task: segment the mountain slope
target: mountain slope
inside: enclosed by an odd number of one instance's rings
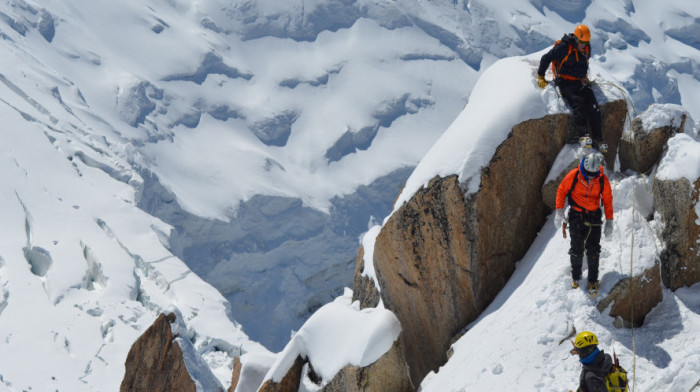
[[[479,74],[499,58],[542,50],[581,19],[594,29],[594,62],[626,86],[641,111],[650,101],[683,103],[697,119],[698,81],[697,12],[693,2],[613,1],[492,1],[379,2],[338,0],[293,2],[259,1],[183,1],[124,3],[82,0],[56,3],[10,0],[0,5],[0,102],[3,124],[0,154],[3,167],[3,240],[0,244],[0,327],[4,356],[0,380],[9,389],[109,389],[118,382],[128,346],[166,306],[175,305],[182,311],[198,350],[205,354],[224,385],[230,376],[231,357],[243,351],[267,351],[246,337],[234,319],[257,341],[275,349],[316,309],[349,285],[359,236],[391,210],[392,203],[412,169],[462,109]],[[215,286],[217,291],[193,274],[193,270]],[[47,351],[27,350],[37,342]]]

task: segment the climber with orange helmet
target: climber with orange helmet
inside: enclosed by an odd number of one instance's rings
[[[554,76],[554,84],[558,87],[562,97],[572,110],[574,119],[575,134],[570,137],[570,142],[578,141],[580,137],[590,134],[594,149],[603,144],[603,140],[601,128],[601,117],[598,103],[587,76],[589,67],[590,47],[591,34],[589,28],[582,24],[577,26],[572,34],[567,34],[555,43],[554,47],[542,56],[537,73],[537,83],[540,88],[545,88],[548,83],[544,77],[547,68],[551,63]],[[592,131],[588,132],[588,122]]]

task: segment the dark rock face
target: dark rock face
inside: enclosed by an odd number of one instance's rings
[[[661,267],[661,277],[665,286],[672,290],[686,286],[690,286],[700,281],[700,230],[699,219],[694,208],[700,197],[700,179],[697,179],[693,185],[687,179],[683,178],[678,180],[656,180],[653,187],[654,201],[654,209],[660,216],[665,225],[661,236],[666,247],[660,253]]]
[[[671,137],[680,132],[685,126],[686,117],[684,114],[680,124],[669,124],[649,131],[645,131],[640,116],[634,119],[631,126],[630,137],[620,140],[620,145],[619,154],[621,171],[629,169],[633,170],[639,173],[648,173],[660,160],[667,142]]]
[[[352,301],[360,301],[360,309],[373,308],[378,305],[380,298],[379,293],[376,287],[376,284],[373,279],[362,275],[364,268],[364,248],[360,247],[356,261],[356,266],[353,287],[353,294]]]
[[[120,392],[135,391],[141,391],[145,392],[160,391],[164,392],[173,391],[196,391],[196,385],[189,374],[184,361],[182,351],[171,331],[170,323],[175,321],[176,315],[172,313],[168,315],[160,314],[156,320],[134,344],[129,352],[126,362],[126,373],[120,387]]]
[[[617,326],[634,327],[639,327],[643,325],[645,317],[663,298],[659,266],[655,265],[642,274],[621,280],[613,289],[608,296],[601,301],[598,306],[598,310],[602,312],[612,303],[609,315],[613,317],[620,317],[622,324]]]

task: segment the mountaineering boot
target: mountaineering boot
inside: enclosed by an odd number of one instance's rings
[[[592,148],[599,151],[599,152],[603,153],[607,152],[608,146],[608,145],[601,140],[597,139],[598,140],[593,140],[591,146]]]
[[[585,135],[581,137],[579,141],[582,148],[591,148],[593,143],[593,142],[589,134],[585,134]]]
[[[588,291],[590,295],[595,295],[597,294],[599,282],[597,281],[595,282],[588,282]]]
[[[571,285],[572,289],[577,289],[579,286],[579,281],[577,280],[573,280],[572,278]]]

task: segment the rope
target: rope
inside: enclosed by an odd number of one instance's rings
[[[630,254],[630,290],[631,304],[630,317],[632,321],[631,326],[632,347],[633,355],[632,384],[632,392],[634,392],[636,385],[636,344],[635,339],[634,318],[635,300],[633,270],[633,259],[635,224],[636,196],[636,182],[635,182],[632,207],[633,228],[631,237]]]
[[[688,391],[690,392],[694,391],[697,387],[700,387],[700,378],[697,383],[691,387],[692,388]]]
[[[631,299],[630,314],[630,318],[634,321],[635,300],[634,302],[635,296],[633,273],[633,259],[635,226],[634,221],[636,214],[636,204],[637,182],[635,181],[633,192],[632,214],[633,220],[633,228],[631,236],[630,255],[630,295]],[[634,392],[636,387],[636,357],[636,346],[634,322],[632,321],[631,326],[632,349],[633,355],[632,382],[632,391]],[[620,87],[614,83],[607,81],[599,83],[601,84],[612,86],[622,93],[623,98],[627,104],[628,108],[631,107],[635,117],[638,115],[631,97]],[[627,110],[626,116],[631,128],[632,120],[630,110]],[[622,267],[621,256],[619,259],[620,267],[620,271],[622,271]],[[642,176],[646,176],[650,173],[641,173]],[[648,181],[645,185],[648,192]],[[631,157],[634,159],[636,165],[636,156]],[[630,139],[633,132],[630,132],[629,135]],[[622,241],[620,241],[620,246],[622,249]],[[619,234],[620,239],[623,237]]]

